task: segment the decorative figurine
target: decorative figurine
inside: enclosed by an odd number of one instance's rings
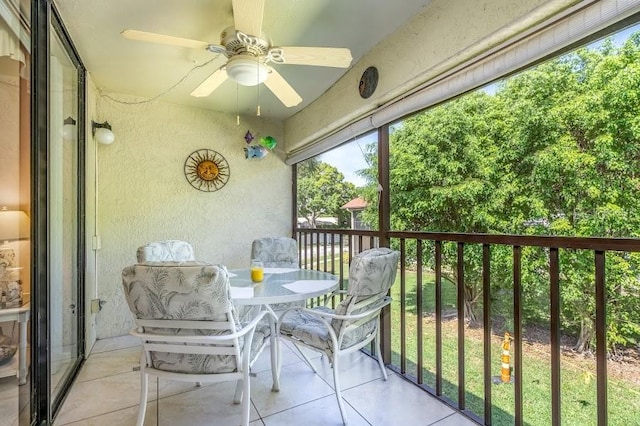
[[[7,284],[6,291],[6,297],[5,308],[16,308],[22,306],[22,287],[20,281],[12,281]]]
[[[265,157],[268,153],[268,150],[262,146],[258,145],[252,145],[244,148],[245,154],[245,158],[248,159],[261,159]]]
[[[15,258],[16,256],[14,250],[10,248],[6,248],[2,247],[1,249],[0,247],[0,267],[9,268],[13,267],[15,263]]]

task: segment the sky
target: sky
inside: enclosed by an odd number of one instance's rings
[[[360,187],[366,184],[365,180],[357,175],[356,171],[364,169],[368,167],[364,157],[363,152],[367,144],[375,141],[377,136],[376,131],[362,136],[350,142],[346,143],[319,156],[320,160],[335,167],[345,176],[345,180],[353,183],[356,187]]]

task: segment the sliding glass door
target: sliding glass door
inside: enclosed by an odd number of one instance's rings
[[[67,54],[56,32],[52,30],[50,58],[50,109],[49,186],[48,209],[49,213],[50,307],[49,323],[50,327],[51,373],[51,395],[54,400],[58,395],[64,380],[69,374],[78,356],[78,280],[80,271],[78,267],[78,231],[79,227],[78,196],[78,159],[79,151],[77,134],[78,100],[78,81],[76,68]]]
[[[84,235],[85,119],[85,71],[51,0],[32,0],[31,29],[32,84],[30,88],[31,116],[31,237],[31,359],[32,365],[31,422],[37,424],[52,424],[82,363],[84,353],[83,320]]]

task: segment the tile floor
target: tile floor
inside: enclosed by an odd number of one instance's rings
[[[140,384],[140,373],[132,370],[139,362],[140,347],[138,339],[130,336],[98,340],[71,390],[54,425],[134,425],[137,415]],[[314,374],[289,344],[285,343],[283,350],[283,363],[280,392],[271,392],[271,375],[268,347],[251,369],[256,374],[251,381],[251,426],[312,426],[341,425],[341,418],[332,388],[332,373],[326,358],[310,352],[319,374]],[[383,426],[401,425],[472,426],[476,424],[390,371],[388,381],[384,381],[376,362],[362,353],[355,353],[349,360],[343,359],[340,375],[350,426],[364,425]],[[150,379],[149,397],[145,425],[188,426],[202,425],[235,426],[240,423],[240,405],[233,404],[234,382],[204,385],[200,387],[187,383]]]
[[[29,424],[28,398],[29,386],[25,385],[19,386],[17,378],[14,376],[0,378],[0,426],[17,426],[20,424]]]

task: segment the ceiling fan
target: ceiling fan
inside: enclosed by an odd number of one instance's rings
[[[268,63],[302,65],[346,68],[350,66],[352,59],[350,50],[346,48],[285,46],[280,47],[274,46],[262,31],[262,25],[265,0],[232,0],[234,24],[222,31],[220,45],[200,41],[128,29],[120,33],[127,39],[198,49],[203,49],[226,56],[228,61],[217,69],[190,94],[197,97],[208,96],[225,81],[230,78],[242,85],[253,86],[263,83],[287,108],[297,105],[303,100],[291,85]]]

